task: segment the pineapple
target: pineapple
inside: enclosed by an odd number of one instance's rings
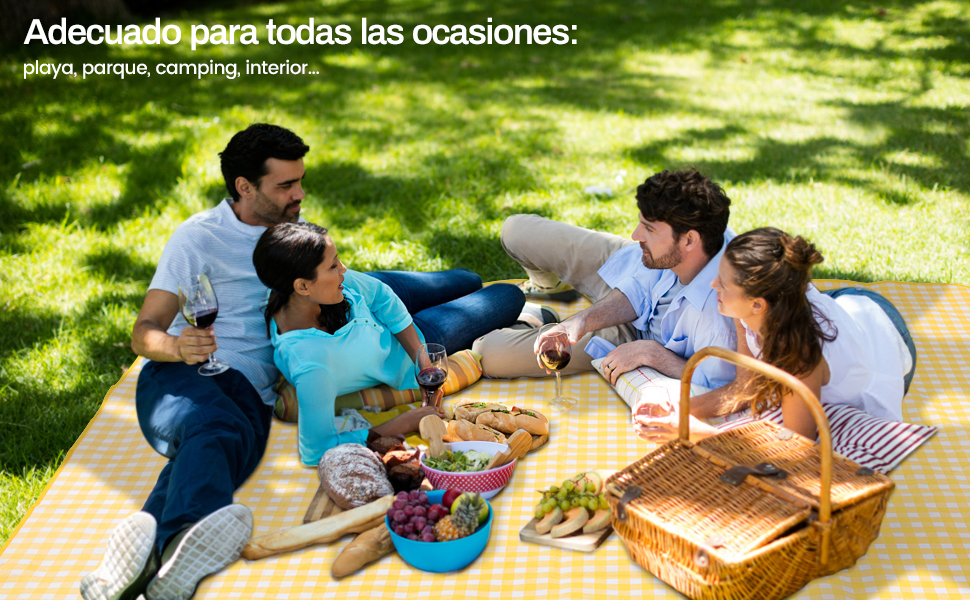
[[[454,513],[441,519],[434,527],[435,536],[438,541],[450,541],[462,538],[472,534],[477,528],[479,524],[479,516],[485,502],[478,493],[471,495],[461,503]]]

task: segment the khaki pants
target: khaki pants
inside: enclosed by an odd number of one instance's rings
[[[504,222],[501,237],[502,244],[507,253],[523,267],[533,282],[543,287],[554,287],[560,280],[569,284],[595,303],[610,293],[611,289],[597,273],[610,256],[622,247],[636,242],[616,235],[598,232],[550,220],[534,215],[512,215]],[[538,329],[498,329],[477,340],[472,349],[482,355],[483,376],[490,378],[544,377],[548,374],[538,364],[534,349]],[[629,323],[588,333],[574,346],[571,361],[561,373],[570,374],[592,370],[591,357],[582,350],[593,335],[597,335],[617,345],[637,339],[636,330]]]

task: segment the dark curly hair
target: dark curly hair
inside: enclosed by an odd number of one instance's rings
[[[232,198],[238,202],[240,196],[235,185],[236,180],[240,175],[258,187],[261,178],[268,173],[265,163],[267,159],[272,158],[281,160],[294,161],[302,158],[310,150],[300,137],[288,129],[274,125],[256,122],[233,136],[223,151],[219,153],[221,161],[221,168],[227,189]]]
[[[724,257],[736,272],[735,282],[749,298],[763,298],[768,306],[762,328],[762,360],[795,376],[807,375],[822,361],[822,343],[836,339],[837,331],[832,323],[809,302],[806,295],[813,265],[822,263],[824,259],[812,244],[800,237],[793,237],[777,228],[761,228],[736,236],[727,246]],[[741,393],[742,398],[750,401],[754,412],[758,413],[779,405],[785,386],[759,375],[750,379]]]
[[[663,171],[650,177],[642,184],[637,187],[636,198],[638,208],[645,220],[666,223],[673,229],[675,241],[690,230],[696,230],[700,235],[704,252],[708,257],[714,257],[721,249],[730,214],[730,200],[719,186],[694,169],[679,171]]]

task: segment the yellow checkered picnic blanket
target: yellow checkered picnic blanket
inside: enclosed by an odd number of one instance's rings
[[[472,398],[534,407],[552,416],[551,442],[519,464],[509,486],[493,500],[495,519],[487,549],[471,566],[458,573],[430,574],[410,568],[395,553],[338,582],[330,577],[331,563],[351,538],[255,562],[241,560],[201,582],[196,598],[367,598],[476,597],[509,600],[516,598],[679,597],[672,589],[633,562],[614,533],[594,554],[580,553],[519,542],[518,532],[531,518],[537,490],[587,468],[622,468],[654,447],[633,436],[628,408],[596,373],[563,378],[569,392],[580,399],[579,407],[560,417],[545,400],[553,394],[554,380],[483,380],[449,400]],[[937,426],[940,432],[890,474],[896,484],[880,535],[855,567],[812,582],[792,598],[969,598],[970,486],[964,469],[970,462],[970,289],[961,286],[883,282],[867,286],[887,296],[906,318],[919,351],[916,376],[904,405],[906,421]],[[0,599],[77,597],[79,579],[99,564],[106,536],[119,521],[142,507],[164,462],[143,440],[135,418],[134,395],[140,360],[110,392],[45,492],[0,553]],[[237,493],[236,500],[253,509],[256,536],[299,524],[319,483],[315,470],[302,467],[298,461],[295,426],[274,421],[272,436],[260,468]],[[551,303],[564,317],[583,307],[579,302],[568,305]],[[819,281],[820,289],[836,287],[838,282]]]

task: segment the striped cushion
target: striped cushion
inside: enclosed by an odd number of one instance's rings
[[[340,396],[335,399],[335,409],[338,413],[342,408],[361,408],[365,406],[377,407],[384,411],[402,405],[422,401],[420,389],[397,390],[383,384],[374,387]],[[449,366],[448,376],[443,386],[444,394],[449,395],[462,390],[481,379],[482,372],[480,355],[470,350],[464,350],[448,356]],[[298,406],[296,389],[282,377],[276,388],[278,395],[274,413],[276,417],[286,422],[298,422]]]
[[[936,433],[936,427],[896,422],[872,416],[854,407],[847,405],[822,403],[830,424],[834,452],[861,465],[886,474],[901,463],[903,459]],[[752,421],[756,418],[749,414],[738,419],[727,422],[717,427],[721,431],[730,430]],[[782,414],[780,408],[762,413],[761,417],[782,425]]]

